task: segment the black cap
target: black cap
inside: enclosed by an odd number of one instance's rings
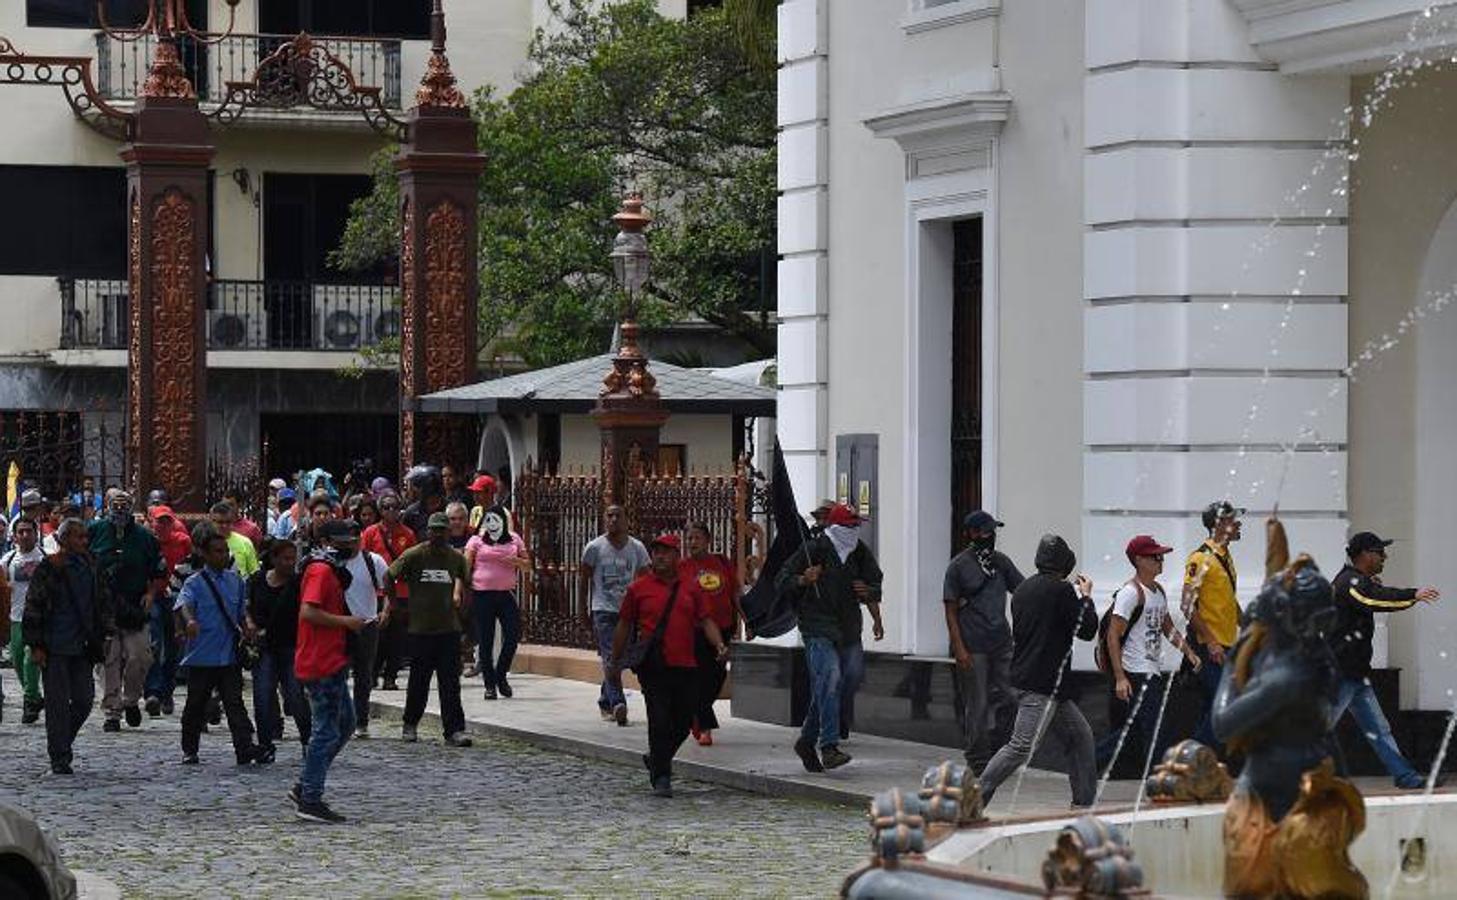
[[[989,513],[983,510],[976,510],[966,515],[962,523],[966,529],[984,532],[992,531],[999,527],[1005,526],[1003,522],[999,521]]]
[[[358,525],[352,521],[336,519],[324,523],[321,527],[321,537],[326,540],[335,541],[344,541],[357,539],[360,533]]]
[[[1227,499],[1209,504],[1202,513],[1202,522],[1206,530],[1213,530],[1218,520],[1223,519],[1235,518],[1245,513],[1244,509],[1234,507]]]
[[[1363,531],[1352,535],[1348,543],[1346,552],[1349,558],[1354,560],[1360,553],[1373,550],[1380,550],[1392,544],[1393,540],[1384,540],[1372,532]]]

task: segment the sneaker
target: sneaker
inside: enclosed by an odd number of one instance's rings
[[[487,685],[484,689],[484,699],[489,701],[496,700],[498,696],[496,687]]]
[[[269,745],[257,747],[253,758],[253,762],[258,765],[265,765],[272,764],[276,758],[276,746]]]
[[[301,786],[298,782],[290,787],[287,793],[287,797],[296,808],[302,803],[301,796]]]
[[[480,669],[478,665],[473,664],[463,672],[462,677],[466,679],[477,677],[480,673]]]
[[[33,724],[37,722],[43,709],[43,702],[27,700],[23,702],[23,710],[21,720],[21,724]]]
[[[602,721],[607,722],[613,721],[614,716],[611,708],[599,707],[599,714]]]
[[[612,716],[617,725],[624,727],[628,725],[628,709],[626,703],[618,703],[612,709]]]
[[[367,724],[362,724],[355,728],[354,737],[356,739],[368,739],[370,735],[369,729]]]
[[[671,798],[673,795],[671,777],[665,774],[654,779],[652,783],[652,791],[654,796],[662,798]]]
[[[801,738],[794,744],[794,750],[801,760],[806,771],[813,773],[819,773],[825,771],[820,759],[813,741]]]
[[[185,753],[182,758],[181,763],[183,765],[194,766],[200,764],[199,758],[196,753]]]
[[[346,821],[345,817],[333,811],[327,804],[321,800],[316,802],[301,802],[297,804],[296,815],[303,820],[329,824],[338,824]]]
[[[383,681],[378,690],[383,691],[395,691],[399,690],[396,680],[392,679],[388,679]]]
[[[1424,789],[1426,784],[1426,779],[1418,774],[1412,774],[1405,777],[1401,778],[1395,780],[1395,785],[1398,789],[1407,790],[1417,790]]]
[[[111,733],[120,732],[121,728],[121,724],[119,719],[108,718],[104,721],[103,728],[103,732]]]
[[[831,770],[849,763],[853,758],[839,749],[838,745],[831,745],[821,749],[821,758],[823,766],[825,770]]]
[[[174,714],[175,707],[173,699],[169,698],[164,698],[161,702],[161,711],[164,716],[170,716]]]
[[[142,720],[142,715],[139,707],[132,705],[124,708],[124,715],[128,726],[132,728],[136,728],[140,727]]]
[[[52,762],[50,766],[50,771],[52,775],[63,776],[69,776],[74,774],[73,769],[71,764],[66,762]]]
[[[262,748],[255,746],[250,746],[235,752],[235,758],[237,766],[246,766],[257,762]]]
[[[162,704],[158,697],[148,696],[144,702],[144,707],[149,717],[154,718],[160,717],[162,710]]]
[[[445,744],[452,747],[463,748],[472,747],[473,741],[465,732],[459,731],[447,736],[444,741]]]
[[[697,742],[700,746],[707,747],[712,746],[714,742],[711,730],[702,730],[696,737]]]
[[[509,699],[513,696],[513,690],[505,678],[501,678],[499,681],[498,688],[500,696]]]
[[[417,725],[404,724],[402,727],[401,738],[402,741],[412,743],[418,741]]]

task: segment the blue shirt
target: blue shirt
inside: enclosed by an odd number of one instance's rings
[[[185,655],[179,664],[186,666],[229,666],[237,663],[234,622],[241,628],[245,613],[246,591],[242,578],[234,571],[215,572],[209,569],[204,569],[187,578],[182,587],[176,605],[179,609],[185,606],[197,621],[199,628],[197,637],[188,641]],[[209,582],[216,588],[231,620],[225,619],[209,586]]]

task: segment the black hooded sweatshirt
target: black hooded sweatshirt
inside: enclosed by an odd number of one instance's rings
[[[1051,696],[1061,667],[1064,673],[1057,695],[1060,700],[1071,697],[1069,649],[1074,639],[1091,640],[1097,635],[1098,621],[1091,599],[1081,598],[1066,579],[1076,566],[1076,557],[1066,542],[1058,535],[1044,535],[1034,557],[1038,573],[1026,579],[1017,587],[1010,601],[1013,624],[1013,656],[1011,666],[1011,684],[1017,689]]]

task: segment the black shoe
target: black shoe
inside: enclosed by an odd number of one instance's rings
[[[34,701],[26,700],[23,704],[23,710],[21,720],[21,724],[33,724],[38,721],[43,708],[43,703],[40,701]]]
[[[444,743],[448,746],[459,748],[467,748],[473,746],[473,741],[464,731],[452,733],[444,739]]]
[[[253,762],[258,765],[265,765],[272,764],[276,758],[276,749],[273,745],[257,747],[254,753]]]
[[[821,749],[821,757],[823,766],[827,770],[835,769],[850,762],[852,757],[839,749],[838,745],[831,745]]]
[[[192,766],[200,765],[199,756],[195,753],[185,753],[181,761],[181,765]]]
[[[142,720],[142,716],[140,708],[134,705],[124,708],[124,715],[128,726],[132,728],[136,728],[140,727]]]
[[[109,733],[120,732],[121,728],[121,724],[119,719],[113,719],[109,718],[104,721],[103,727],[103,731]]]
[[[162,710],[161,701],[156,697],[147,697],[144,703],[144,707],[149,717],[154,718],[160,717]]]
[[[813,741],[801,738],[794,744],[794,750],[801,760],[806,771],[813,773],[819,773],[824,771],[824,767],[818,755]]]
[[[221,724],[222,718],[222,711],[220,705],[214,706],[210,704],[207,713],[207,724],[215,726]]]
[[[673,794],[671,781],[671,777],[666,774],[654,779],[652,783],[653,793],[656,797],[665,798],[671,798]]]
[[[396,691],[399,689],[397,683],[394,679],[386,679],[377,690],[384,691]]]
[[[612,715],[618,726],[624,727],[628,725],[628,706],[624,703],[617,703],[612,710]]]
[[[304,820],[329,824],[337,824],[346,821],[345,817],[335,812],[325,803],[321,800],[316,802],[305,802],[301,800],[297,805],[296,813],[299,818]]]
[[[66,776],[73,775],[73,769],[71,764],[67,762],[52,762],[50,768],[51,774]]]
[[[296,783],[287,791],[287,797],[296,808],[301,804],[301,785]]]
[[[501,697],[509,699],[513,696],[513,691],[509,684],[505,678],[501,678],[498,685],[498,690]]]
[[[497,689],[493,686],[486,686],[484,689],[484,700],[497,700]]]
[[[161,700],[161,710],[163,715],[170,716],[174,714],[174,701],[170,698],[165,698]]]

